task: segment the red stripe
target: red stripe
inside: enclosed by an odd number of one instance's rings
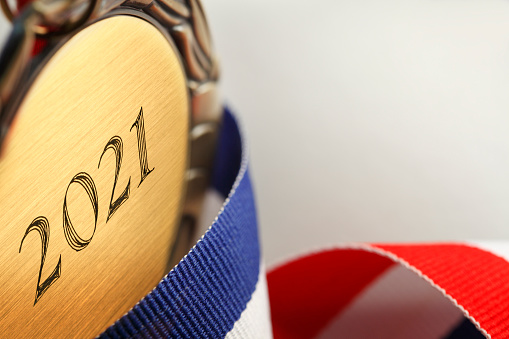
[[[462,245],[446,244],[444,245],[424,245],[402,246],[378,245],[377,247],[394,254],[416,268],[429,278],[437,285],[442,288],[465,309],[474,320],[495,339],[500,338],[509,338],[509,263],[503,259],[483,250]]]
[[[24,7],[29,3],[33,1],[31,0],[17,0],[16,5],[17,9],[19,12],[24,9]]]
[[[392,260],[378,255],[360,250],[344,249],[323,252],[295,260],[271,271],[267,275],[273,330],[275,339],[300,338],[311,338],[315,336],[360,292],[372,281],[389,267],[394,264]]]
[[[37,38],[35,42],[34,47],[32,51],[32,55],[34,56],[40,53],[44,48],[47,44],[47,40]]]

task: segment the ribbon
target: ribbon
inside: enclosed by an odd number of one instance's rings
[[[266,275],[260,256],[255,206],[245,147],[235,117],[226,109],[216,162],[213,187],[227,199],[213,224],[193,248],[167,276],[162,279],[158,286],[125,315],[103,333],[100,338],[147,337],[192,338],[353,338],[509,338],[509,245],[501,243],[394,244],[353,244],[324,249],[295,258],[275,267]]]

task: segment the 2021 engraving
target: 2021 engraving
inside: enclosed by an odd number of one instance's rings
[[[50,275],[42,284],[40,283],[41,279],[42,270],[44,265],[46,254],[49,243],[50,229],[48,220],[44,217],[38,217],[33,220],[26,230],[25,234],[22,239],[19,250],[19,253],[21,253],[23,242],[27,235],[32,231],[37,231],[40,236],[42,244],[42,249],[41,262],[35,296],[34,306],[51,285],[60,277],[61,273],[61,254],[57,265],[53,271]]]
[[[141,176],[140,182],[138,186],[139,187],[143,181],[154,169],[149,170],[147,155],[145,132],[143,112],[143,108],[141,108],[137,118],[134,124],[132,125],[130,131],[134,127],[136,127],[137,131],[138,146]]]
[[[129,177],[128,183],[126,187],[119,197],[114,202],[113,200],[115,189],[117,182],[121,166],[123,154],[123,144],[122,139],[118,136],[113,136],[106,145],[100,158],[98,166],[99,167],[103,156],[108,149],[112,149],[115,153],[116,159],[115,175],[113,187],[110,202],[108,214],[106,222],[108,222],[111,217],[124,202],[129,198],[130,190],[130,184],[131,178]]]
[[[63,226],[65,237],[70,247],[76,251],[80,251],[87,247],[94,235],[97,226],[98,210],[98,198],[96,186],[91,176],[84,172],[82,172],[75,175],[70,182],[66,190],[63,207]],[[68,212],[67,203],[67,195],[70,187],[73,183],[77,183],[84,188],[92,204],[94,212],[95,220],[93,232],[89,239],[82,239],[77,233],[72,223]]]
[[[63,227],[65,238],[69,246],[73,249],[78,252],[86,248],[93,239],[97,226],[99,206],[97,189],[93,179],[87,172],[80,172],[73,177],[69,183],[64,197],[63,208]],[[67,197],[69,189],[72,184],[78,184],[84,189],[90,200],[94,213],[95,221],[92,234],[89,239],[84,239],[78,234],[71,221],[67,205]],[[35,231],[40,235],[42,246],[42,251],[41,260],[34,304],[34,307],[43,295],[61,276],[61,254],[59,260],[53,272],[41,284],[41,276],[49,244],[50,232],[50,225],[48,219],[43,216],[39,216],[32,221],[26,230],[20,244],[19,253],[21,253],[22,246],[25,239],[30,232]],[[106,222],[108,222],[113,215],[129,198],[131,177],[129,177],[128,184],[118,198],[114,200],[115,189],[121,167],[123,154],[123,142],[120,136],[113,136],[108,142],[104,148],[99,160],[98,167],[99,169],[103,155],[111,148],[115,153],[116,161],[115,173],[113,187],[109,204],[108,213]],[[149,169],[143,112],[142,107],[137,117],[130,130],[135,126],[137,130],[137,138],[141,177],[138,188],[144,180],[155,168]]]

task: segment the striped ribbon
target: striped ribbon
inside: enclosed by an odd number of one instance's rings
[[[509,245],[502,243],[467,243],[390,245],[386,244],[354,244],[325,249],[288,261],[270,270],[267,274],[260,258],[255,207],[246,154],[236,121],[226,109],[213,183],[214,188],[226,197],[223,207],[213,224],[186,257],[160,282],[158,286],[131,310],[103,333],[101,338],[150,337],[195,338],[413,338],[509,338]]]

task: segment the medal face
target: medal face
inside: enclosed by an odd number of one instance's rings
[[[0,314],[7,315],[0,323],[2,333],[24,337],[53,335],[74,336],[96,335],[123,314],[154,287],[166,272],[171,246],[175,238],[184,188],[184,176],[188,162],[189,100],[184,73],[177,55],[165,37],[149,22],[131,16],[121,15],[102,20],[82,30],[60,48],[45,66],[28,91],[8,135],[0,163],[0,205],[4,211],[0,217],[2,246],[0,262],[10,264],[2,267],[2,299]]]
[[[216,95],[214,62],[196,46],[210,47],[205,38],[205,26],[200,25],[196,40],[189,39],[190,26],[182,25],[184,33],[176,46],[172,36],[181,30],[170,31],[152,16],[128,7],[112,11],[81,28],[41,55],[29,82],[19,87],[7,104],[11,113],[3,111],[4,136],[0,158],[0,223],[0,280],[3,287],[0,293],[0,327],[5,336],[28,337],[95,337],[124,314],[157,285],[160,280],[190,247],[190,237],[208,179],[219,115]],[[176,7],[188,20],[194,12],[184,10],[180,1]],[[153,2],[147,11],[162,13]],[[200,24],[199,16],[193,22]]]

